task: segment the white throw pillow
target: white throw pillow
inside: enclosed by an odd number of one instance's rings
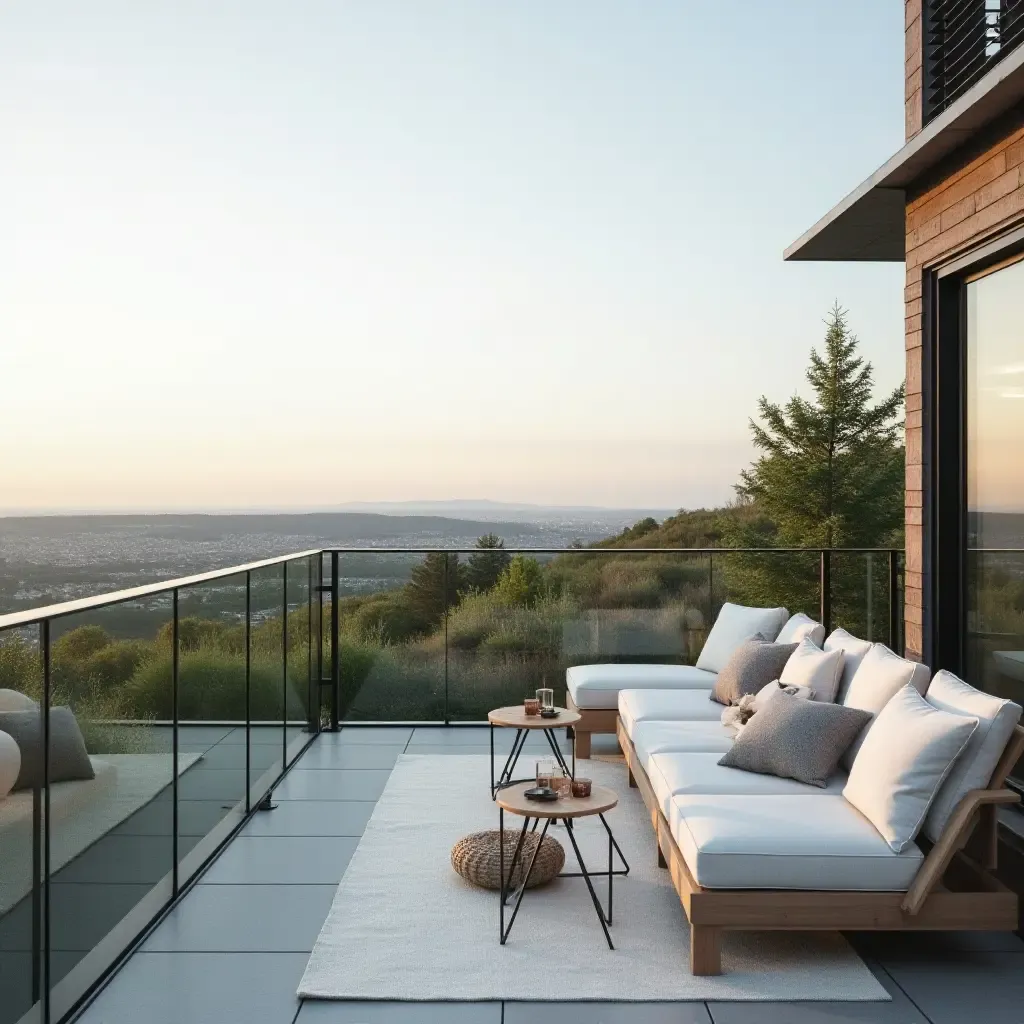
[[[717,673],[721,671],[738,646],[745,641],[759,634],[772,643],[789,615],[785,608],[756,608],[724,603],[696,662],[697,668]]]
[[[1011,701],[1001,699],[979,691],[948,671],[942,670],[935,675],[925,695],[926,701],[938,710],[976,718],[980,724],[963,753],[939,790],[926,819],[923,833],[935,842],[959,803],[970,790],[985,789],[1022,712],[1022,707]]]
[[[926,690],[930,673],[928,667],[900,657],[883,645],[875,643],[862,659],[842,701],[843,705],[868,711],[875,717],[894,695],[909,683],[922,695]],[[843,763],[849,770],[870,727],[870,722],[844,755]]]
[[[20,772],[21,764],[21,751],[16,740],[6,732],[0,731],[0,802],[4,799],[12,790]]]
[[[823,646],[824,651],[842,650],[844,654],[844,662],[837,699],[841,703],[863,658],[873,646],[872,642],[859,639],[842,628],[836,628],[825,640]]]
[[[37,702],[23,693],[10,689],[0,689],[0,713],[16,712],[37,710],[39,706]]]
[[[756,694],[754,700],[755,712],[764,708],[774,697],[783,692],[795,697],[809,700],[813,699],[812,691],[807,687],[795,685],[784,685],[778,679],[769,683]]]
[[[800,642],[805,638],[809,638],[820,650],[825,637],[825,627],[804,613],[800,612],[790,617],[775,640],[776,643],[789,643]]]
[[[909,683],[899,690],[878,714],[867,730],[842,795],[871,822],[894,852],[901,853],[913,842],[940,787],[978,727],[978,719],[936,710]]]
[[[828,652],[824,651],[817,647],[809,637],[805,637],[790,657],[780,674],[779,682],[785,685],[791,685],[808,688],[813,694],[813,700],[830,703],[835,701],[843,664],[843,651],[838,649]]]

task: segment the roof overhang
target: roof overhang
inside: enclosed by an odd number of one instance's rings
[[[998,63],[964,95],[929,124],[879,169],[784,251],[784,260],[795,261],[903,261],[905,257],[905,191],[987,125],[1024,101],[1024,48],[1023,44]]]

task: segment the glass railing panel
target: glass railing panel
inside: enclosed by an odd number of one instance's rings
[[[890,557],[888,552],[853,552],[833,551],[828,556],[830,561],[831,619],[832,627],[841,627],[864,639],[885,644],[898,651],[900,647],[899,633],[891,637],[890,604],[894,595],[899,608],[899,594],[892,594]],[[895,583],[899,587],[900,577]]]
[[[250,634],[250,730],[249,769],[251,802],[258,801],[284,768],[286,736],[284,727],[285,705],[285,577],[283,563],[251,572],[250,578],[251,625]]]
[[[285,691],[285,716],[288,757],[294,759],[302,747],[302,741],[307,740],[317,720],[314,691],[312,685],[316,669],[315,650],[311,641],[311,617],[314,611],[313,559],[307,558],[287,562],[287,685]]]
[[[708,557],[713,564],[712,581],[712,624],[723,603],[728,602],[757,607],[786,607],[791,614],[802,612],[817,620],[820,616],[820,554],[816,551],[732,551],[725,548]]]
[[[57,1007],[61,983],[88,958],[96,965],[113,954],[106,946],[119,944],[118,933],[136,931],[170,898],[174,865],[173,812],[173,709],[171,677],[172,603],[170,594],[117,604],[101,610],[57,618],[50,623],[50,781],[48,797],[50,892],[50,987]],[[179,763],[179,772],[188,770],[190,760]],[[81,968],[89,974],[94,968],[85,963]]]
[[[445,640],[445,609],[456,602],[459,556],[441,551],[424,555],[397,555],[384,552],[372,555],[342,553],[339,557],[339,612],[341,671],[340,718],[352,721],[444,721],[445,714],[446,645]]]
[[[0,820],[0,1024],[15,1024],[39,1001],[43,966],[37,932],[32,928],[36,907],[33,902],[34,879],[38,878],[36,864],[41,864],[42,808],[41,792],[30,785],[27,775],[20,779],[21,747],[7,740],[0,744]],[[9,713],[31,716],[35,731],[41,730],[42,669],[38,626],[0,632],[0,689],[24,695],[25,701],[8,696],[0,720],[0,730],[4,731],[4,718]]]
[[[186,863],[182,879],[199,866],[191,854],[198,845],[206,853],[208,836],[220,837],[225,828],[236,822],[245,809],[246,781],[246,652],[246,583],[243,573],[178,590],[178,699],[179,745],[183,769],[179,782],[179,861]]]

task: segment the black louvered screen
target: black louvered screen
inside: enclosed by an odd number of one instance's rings
[[[923,117],[925,124],[950,105],[973,85],[995,64],[1024,40],[1024,0],[924,0],[924,62]]]

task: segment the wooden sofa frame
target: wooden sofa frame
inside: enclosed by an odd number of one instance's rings
[[[881,931],[954,930],[1015,930],[1018,926],[1018,897],[990,873],[996,868],[998,806],[1019,803],[1019,795],[1003,787],[1007,776],[1024,750],[1024,728],[1016,726],[986,789],[970,791],[955,809],[939,839],[932,845],[907,892],[875,891],[711,889],[701,887],[690,872],[621,720],[617,727],[618,740],[626,759],[630,786],[638,789],[650,814],[657,840],[659,865],[668,869],[691,927],[690,968],[693,975],[721,974],[721,934],[727,930],[877,930]]]
[[[566,691],[566,708],[580,715],[581,720],[573,727],[576,759],[586,759],[591,758],[591,736],[595,733],[616,735],[618,723],[618,708],[598,709],[582,709],[576,706],[570,693]]]

